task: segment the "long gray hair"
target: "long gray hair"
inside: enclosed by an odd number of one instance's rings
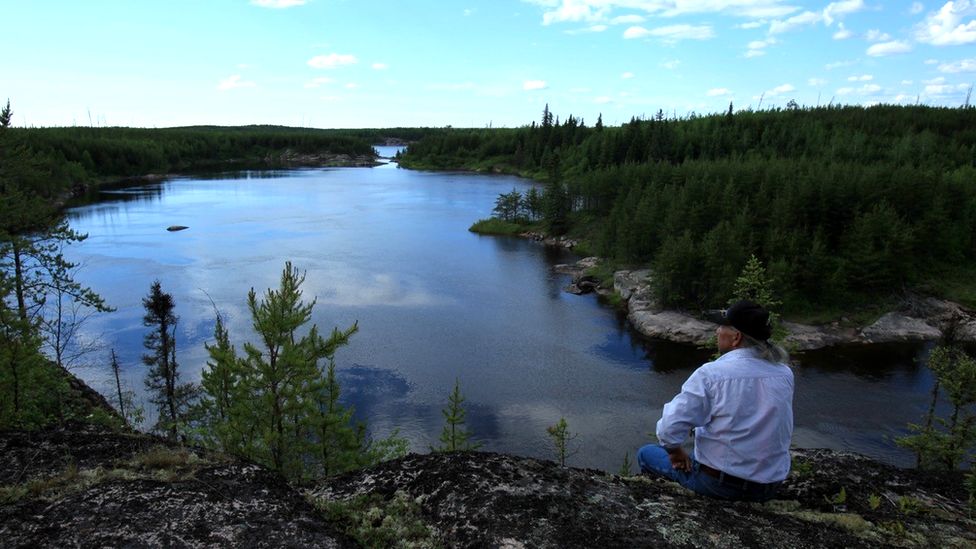
[[[790,357],[788,352],[781,346],[769,341],[761,341],[750,336],[740,331],[741,335],[746,347],[754,349],[758,358],[775,363],[779,363],[790,366]]]

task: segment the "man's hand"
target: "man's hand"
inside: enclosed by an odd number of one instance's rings
[[[673,468],[679,471],[688,472],[692,472],[692,462],[690,457],[681,446],[673,449],[668,449],[668,456]]]

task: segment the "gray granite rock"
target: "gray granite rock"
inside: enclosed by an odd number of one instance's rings
[[[699,346],[705,346],[712,343],[717,324],[701,320],[687,314],[675,311],[656,311],[652,308],[643,310],[631,311],[628,315],[628,319],[636,330],[646,337]]]
[[[920,319],[907,316],[901,313],[892,312],[884,315],[874,323],[860,330],[860,338],[866,343],[883,343],[925,341],[939,340],[943,333],[937,328]]]
[[[629,300],[636,290],[643,286],[649,286],[651,273],[650,269],[640,269],[642,270],[627,271],[629,270],[617,271],[614,274],[614,289],[624,301]]]

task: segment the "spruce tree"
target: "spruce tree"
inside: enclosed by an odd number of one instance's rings
[[[479,442],[471,442],[472,433],[464,428],[466,412],[463,406],[464,398],[460,391],[459,379],[456,378],[455,386],[449,397],[448,406],[441,411],[445,419],[445,424],[439,439],[441,443],[438,447],[431,447],[431,451],[444,452],[467,451],[477,450],[483,445]]]
[[[198,389],[191,383],[181,383],[176,358],[176,329],[178,318],[174,313],[175,305],[172,295],[162,291],[160,282],[157,280],[152,283],[149,295],[143,299],[143,305],[146,312],[143,319],[143,325],[152,329],[144,338],[144,346],[147,351],[142,358],[145,365],[149,367],[145,382],[150,395],[150,401],[157,406],[158,418],[153,430],[164,432],[170,440],[175,441],[179,436],[185,439],[185,431],[188,423],[190,407]]]

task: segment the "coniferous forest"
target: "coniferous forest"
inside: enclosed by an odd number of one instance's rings
[[[732,292],[734,281],[752,254],[763,262],[787,313],[853,307],[912,289],[943,295],[972,304],[976,297],[968,287],[976,268],[976,109],[896,106],[796,108],[735,112],[731,106],[726,114],[674,118],[661,111],[648,120],[635,118],[619,127],[605,126],[600,119],[589,125],[572,115],[561,121],[546,108],[540,122],[516,129],[447,130],[429,135],[409,147],[400,164],[409,167],[489,170],[523,174],[546,182],[542,208],[524,208],[526,222],[538,216],[550,233],[570,232],[587,240],[589,251],[622,264],[652,264],[658,296],[665,304],[695,309],[721,306]]]

